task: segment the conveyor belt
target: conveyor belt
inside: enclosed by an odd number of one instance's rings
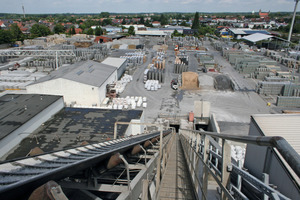
[[[113,153],[126,151],[134,147],[135,145],[140,144],[146,141],[159,136],[161,132],[154,132],[156,133],[147,134],[120,139],[115,140],[102,143],[94,144],[61,151],[54,152],[33,157],[10,161],[0,164],[0,199],[14,199],[18,196],[21,197],[23,191],[26,192],[31,191],[50,180],[59,180],[75,174],[78,172],[93,166],[111,156]],[[164,134],[170,133],[172,131],[165,131]]]

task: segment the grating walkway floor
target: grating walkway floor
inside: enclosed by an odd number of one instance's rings
[[[176,135],[176,139],[172,147],[170,155],[168,159],[166,168],[165,172],[162,177],[161,185],[160,190],[158,195],[158,199],[161,200],[179,199],[191,200],[195,199],[194,196],[188,173],[187,167],[186,165],[182,148],[180,144],[179,137],[180,136]]]

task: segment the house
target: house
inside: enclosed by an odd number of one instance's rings
[[[157,21],[153,21],[152,23],[153,27],[157,27],[161,26],[161,23]]]
[[[269,16],[270,11],[268,12],[262,12],[260,8],[259,13],[260,18],[268,18]]]
[[[3,21],[0,21],[0,27],[2,28],[6,28],[6,26]]]
[[[112,38],[105,36],[97,36],[94,41],[96,43],[102,43],[111,42],[112,40]]]

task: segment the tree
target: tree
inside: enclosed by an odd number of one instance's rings
[[[72,35],[76,34],[76,31],[74,26],[71,26],[69,33]]]
[[[161,14],[160,18],[160,22],[162,26],[165,25],[169,24],[168,23],[168,20],[166,16],[163,14]]]
[[[139,24],[144,24],[145,23],[144,18],[142,15],[139,22]]]
[[[54,32],[54,33],[58,34],[66,32],[65,31],[65,27],[61,24],[56,24],[53,30]]]
[[[131,35],[135,35],[134,27],[132,26],[130,26],[128,30],[128,34]]]
[[[197,12],[196,11],[192,25],[192,29],[199,29],[200,28],[199,17],[199,13]]]
[[[1,30],[0,28],[0,44],[4,44],[11,43],[12,41],[12,35],[10,31],[8,30]]]
[[[182,21],[180,25],[180,26],[184,26],[188,27],[189,25],[185,22],[187,21]]]
[[[109,12],[101,12],[100,14],[100,18],[109,18],[110,15]]]
[[[51,33],[50,29],[46,26],[42,24],[34,24],[31,28],[30,32],[33,37],[40,37],[50,35]]]
[[[109,17],[108,19],[104,19],[102,22],[102,26],[111,25],[112,25],[112,21]]]
[[[150,23],[148,19],[147,19],[144,25],[147,27],[152,27],[154,26]]]
[[[101,27],[97,26],[95,30],[95,35],[98,36],[102,35],[103,33],[103,29],[102,31]]]
[[[88,35],[94,35],[94,32],[92,28],[89,28],[86,33]]]
[[[172,38],[175,37],[179,37],[183,35],[181,34],[175,29],[171,36]]]
[[[123,18],[122,23],[122,25],[125,25],[126,24],[126,20],[127,19]]]
[[[18,41],[24,41],[24,35],[20,29],[17,24],[12,24],[10,28],[11,37],[13,42]]]

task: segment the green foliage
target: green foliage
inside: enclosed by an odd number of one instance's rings
[[[94,35],[94,32],[92,28],[89,28],[86,32],[87,35]]]
[[[214,34],[216,29],[210,26],[206,26],[204,25],[200,27],[199,26],[198,33],[200,35],[212,34],[213,35]]]
[[[8,30],[1,30],[0,28],[0,44],[4,44],[11,43],[12,41],[12,35],[10,31]]]
[[[175,29],[171,36],[172,38],[175,37],[180,37],[184,35],[180,33]]]
[[[110,15],[109,12],[101,12],[99,16],[101,17],[99,18],[109,18]]]
[[[34,24],[31,28],[30,32],[32,37],[39,37],[46,36],[51,34],[51,32],[48,27],[42,24]]]
[[[63,25],[61,24],[56,24],[54,27],[53,31],[55,31],[53,32],[57,34],[64,33],[65,33],[65,29]]]
[[[69,33],[69,34],[73,35],[76,34],[75,27],[73,26],[71,26]]]
[[[112,25],[112,20],[109,18],[105,19],[102,21],[102,26],[111,25]]]
[[[24,41],[24,35],[20,29],[17,24],[12,24],[10,28],[10,30],[12,37],[12,42],[19,41]]]
[[[197,12],[196,11],[192,25],[192,29],[199,29],[200,28],[199,17],[199,13]]]
[[[159,20],[162,26],[165,25],[169,24],[168,23],[168,20],[166,16],[163,14],[161,14],[160,19],[161,20]]]
[[[128,34],[131,35],[135,35],[134,27],[132,26],[130,26],[128,30]]]
[[[103,29],[102,31],[101,27],[97,26],[95,30],[95,35],[98,36],[102,35],[103,33]]]
[[[127,19],[123,18],[122,23],[122,25],[125,25],[126,24],[126,20]]]
[[[154,26],[150,23],[148,19],[147,19],[144,25],[147,27],[152,27]]]
[[[144,24],[145,23],[144,18],[142,15],[140,18],[139,24]]]
[[[184,22],[181,22],[180,26],[184,26],[189,27],[189,25],[185,22],[187,21],[182,21]]]

